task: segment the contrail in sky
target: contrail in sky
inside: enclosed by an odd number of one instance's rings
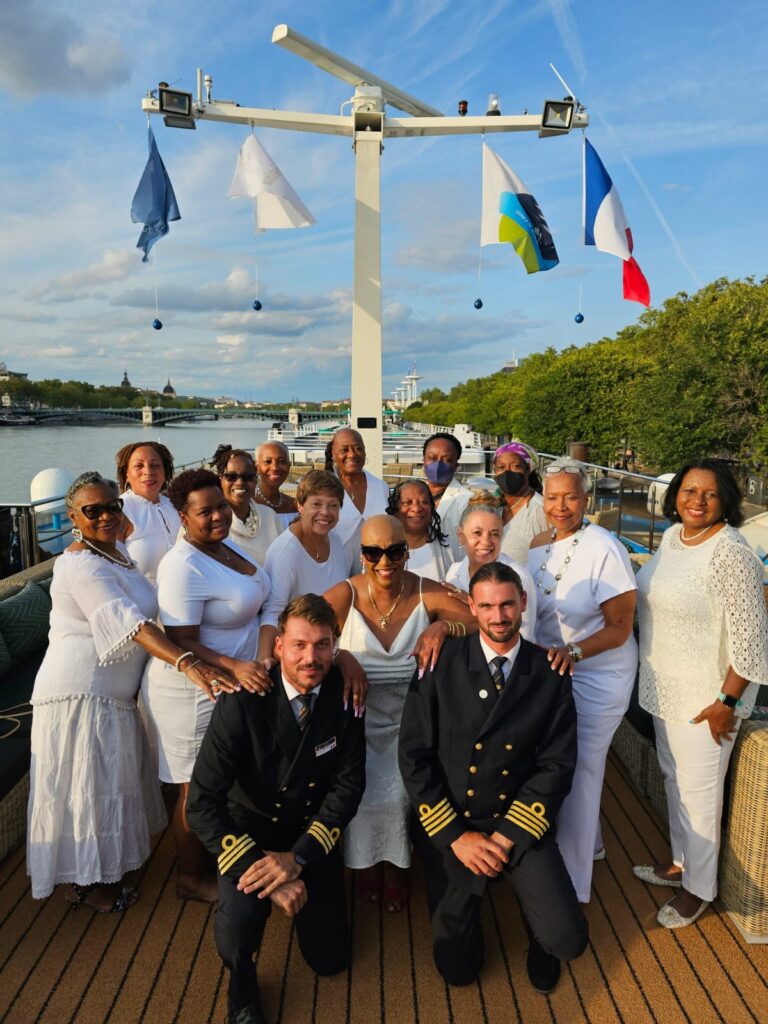
[[[581,84],[585,81],[587,74],[586,60],[577,25],[572,13],[570,0],[547,0],[550,10],[563,44],[571,59]],[[601,122],[611,136],[622,160],[628,168],[643,192],[662,229],[667,236],[681,265],[691,276],[698,288],[704,287],[696,272],[683,253],[682,248],[674,234],[671,227],[648,186],[632,162],[619,145],[615,133],[603,115],[598,113]]]

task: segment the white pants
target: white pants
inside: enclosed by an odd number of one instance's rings
[[[682,883],[686,890],[703,900],[712,901],[717,893],[717,875],[724,782],[736,737],[719,745],[713,739],[706,721],[696,725],[671,723],[654,716],[657,755],[664,777],[668,806],[672,861],[683,869]],[[741,719],[736,719],[737,729]]]
[[[613,735],[621,722],[624,715],[585,715],[578,712],[577,719],[578,756],[571,791],[563,803],[557,821],[557,841],[580,903],[590,902],[594,854],[602,845],[599,821],[600,803],[607,755]]]

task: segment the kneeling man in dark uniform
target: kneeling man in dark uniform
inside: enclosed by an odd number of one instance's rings
[[[558,982],[561,961],[577,958],[587,945],[588,929],[553,834],[556,815],[571,785],[576,759],[576,715],[569,676],[562,676],[550,667],[546,652],[519,636],[519,627],[527,599],[517,572],[496,561],[480,568],[470,582],[470,606],[479,623],[479,633],[445,642],[436,666],[420,679],[414,676],[405,704],[400,732],[399,758],[402,777],[419,821],[414,821],[414,842],[424,862],[437,970],[450,985],[467,985],[476,979],[484,960],[480,908],[487,881],[500,874],[513,885],[521,905],[529,938],[528,975],[536,991],[550,992]]]
[[[270,671],[274,686],[263,699],[244,691],[219,697],[194,767],[187,806],[188,821],[205,846],[218,857],[219,900],[214,929],[217,948],[230,973],[228,1021],[238,1024],[264,1024],[252,954],[258,951],[273,904],[295,920],[298,943],[307,964],[320,975],[336,974],[348,967],[351,941],[348,927],[342,863],[338,845],[340,835],[357,810],[365,786],[365,745],[363,720],[344,707],[342,676],[333,664],[336,617],[324,598],[309,594],[294,601],[282,612],[275,648],[281,662]]]

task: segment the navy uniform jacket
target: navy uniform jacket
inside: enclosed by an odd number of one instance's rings
[[[343,679],[334,666],[324,680],[305,733],[301,734],[282,682],[279,665],[270,671],[274,686],[264,698],[244,690],[219,697],[194,766],[187,805],[188,823],[209,851],[218,857],[219,872],[236,879],[267,850],[281,851],[292,850],[310,865],[330,853],[357,809],[365,787],[365,743],[363,719],[355,719],[351,702],[347,711],[343,710]]]
[[[445,850],[466,831],[499,832],[514,842],[521,852],[531,848],[548,833],[571,786],[576,759],[576,715],[569,676],[552,671],[545,651],[522,638],[512,671],[498,697],[477,634],[445,642],[434,671],[427,671],[421,680],[414,676],[405,704],[400,731],[399,759],[402,778],[421,825],[436,847]]]

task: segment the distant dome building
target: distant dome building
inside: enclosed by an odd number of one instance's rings
[[[167,383],[163,389],[162,393],[164,397],[172,398],[176,398],[176,393],[171,383],[169,377]]]
[[[133,389],[133,387],[129,380],[127,373],[127,370],[124,370],[124,374],[120,387],[127,389]]]

